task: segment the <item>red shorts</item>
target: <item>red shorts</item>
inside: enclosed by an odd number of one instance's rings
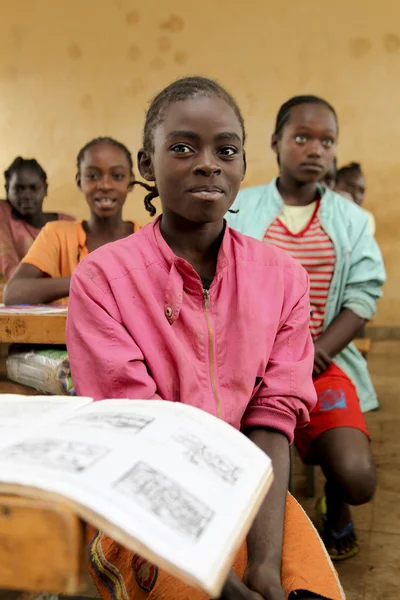
[[[326,372],[314,379],[314,383],[317,394],[317,403],[310,415],[310,423],[304,428],[295,430],[295,443],[301,458],[306,462],[314,462],[308,455],[313,441],[326,431],[340,427],[351,427],[362,431],[370,438],[361,409],[355,386],[346,374],[333,363]]]

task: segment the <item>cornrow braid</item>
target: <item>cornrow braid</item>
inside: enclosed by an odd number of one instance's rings
[[[129,164],[132,177],[134,178],[133,161],[131,153],[126,146],[122,143],[118,141],[113,138],[105,136],[106,137],[98,137],[93,139],[83,146],[79,152],[77,156],[77,168],[79,172],[79,170],[85,154],[87,150],[97,145],[102,144],[109,144],[114,146],[118,148],[124,152],[127,158]]]
[[[14,173],[15,173],[22,169],[29,169],[35,171],[38,175],[47,190],[48,185],[47,178],[47,174],[39,163],[36,159],[25,159],[19,156],[15,158],[15,159],[10,165],[4,172],[5,182],[5,189],[8,194],[10,181]]]
[[[244,120],[239,107],[233,96],[218,83],[216,81],[203,77],[194,76],[178,79],[164,89],[152,99],[146,117],[143,133],[143,148],[145,152],[149,154],[154,152],[154,130],[162,121],[168,108],[174,103],[187,100],[196,97],[216,97],[225,101],[233,110],[239,121],[242,131],[244,145],[246,136]],[[152,203],[153,199],[160,196],[155,185],[144,199],[145,209],[153,216],[156,214],[156,209]]]
[[[299,105],[306,104],[317,104],[322,105],[329,109],[333,114],[338,126],[338,121],[337,117],[336,112],[332,106],[325,100],[317,96],[311,95],[300,95],[292,98],[286,102],[280,107],[276,120],[274,134],[276,135],[280,135],[284,127],[288,122],[290,118],[290,113],[292,108]]]

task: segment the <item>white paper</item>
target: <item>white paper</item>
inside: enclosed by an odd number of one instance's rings
[[[57,419],[70,415],[72,411],[77,410],[94,401],[90,398],[78,397],[54,396],[27,396],[11,394],[0,394],[0,443],[15,439],[15,436],[26,435],[27,430],[32,431],[36,428],[41,428],[47,423],[52,423]]]
[[[15,306],[5,306],[4,304],[0,304],[0,315],[5,315],[9,314],[12,315],[16,314],[23,315],[37,314],[42,315],[66,315],[68,311],[67,306],[53,306],[49,305],[43,306],[27,306],[23,305]]]
[[[37,430],[14,444],[1,442],[0,481],[29,485],[60,493],[91,509],[145,545],[151,551],[190,575],[207,590],[211,590],[241,527],[251,513],[262,482],[266,481],[272,471],[269,458],[244,436],[225,423],[199,410],[187,405],[162,401],[110,400],[91,404],[63,418],[49,429]]]

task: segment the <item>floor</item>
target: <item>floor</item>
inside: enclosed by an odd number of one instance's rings
[[[368,358],[371,374],[381,402],[381,410],[367,415],[368,426],[373,440],[373,450],[378,470],[378,488],[374,500],[368,505],[355,509],[353,515],[361,546],[361,550],[357,556],[337,566],[347,600],[400,600],[400,398],[400,342],[375,342]],[[296,468],[296,495],[313,519],[315,499],[308,499],[305,495],[305,480],[301,466]],[[35,595],[0,592],[0,600],[31,600]],[[319,473],[317,479],[317,496],[323,491],[323,480]]]
[[[381,404],[381,410],[366,415],[368,425],[372,438],[373,450],[378,472],[378,488],[374,499],[370,504],[354,509],[353,514],[361,548],[357,556],[336,566],[346,595],[346,600],[400,600],[400,342],[375,342],[368,358],[370,370]],[[304,477],[300,474],[296,479],[296,495],[313,519],[315,500],[307,499],[304,493]],[[323,482],[322,477],[318,474],[317,485],[317,496],[322,493]]]

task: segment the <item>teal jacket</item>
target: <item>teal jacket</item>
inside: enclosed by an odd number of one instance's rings
[[[321,187],[320,223],[329,236],[335,248],[336,261],[326,306],[324,328],[325,330],[344,308],[351,309],[354,313],[367,320],[371,319],[375,313],[377,301],[382,294],[381,289],[385,281],[385,270],[382,257],[378,246],[370,231],[367,212],[340,195]],[[270,184],[247,188],[239,192],[232,209],[240,211],[236,214],[228,213],[227,218],[229,226],[246,235],[262,240],[267,229],[280,213],[284,204],[274,179]],[[366,361],[352,343],[335,357],[335,363],[348,375],[355,384],[363,413],[378,408],[379,403],[368,372]]]

